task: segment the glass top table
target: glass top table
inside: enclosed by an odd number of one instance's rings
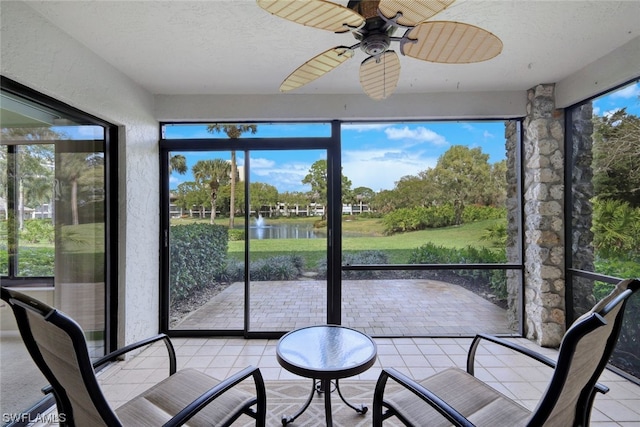
[[[283,426],[294,421],[309,405],[315,392],[325,393],[325,412],[328,426],[332,425],[330,394],[331,390],[331,381],[335,380],[336,389],[341,399],[350,407],[362,414],[367,413],[367,407],[362,405],[358,408],[348,403],[340,392],[338,380],[356,375],[369,369],[375,362],[377,354],[377,348],[375,342],[367,335],[356,330],[336,325],[320,325],[297,329],[286,334],[279,340],[276,351],[277,360],[282,367],[295,374],[313,379],[313,386],[308,400],[298,413],[292,417],[283,417],[282,422]]]

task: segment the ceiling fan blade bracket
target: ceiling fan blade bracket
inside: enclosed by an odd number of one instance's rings
[[[399,40],[400,53],[404,56],[406,56],[405,51],[405,45],[410,44],[414,44],[418,42],[418,39],[413,39],[408,37],[408,35],[411,30],[411,28],[409,28],[402,37],[398,38],[396,38],[398,42]]]
[[[345,33],[347,32],[356,33],[364,27],[365,23],[364,20],[361,25],[355,26],[350,25],[347,23],[342,23],[343,29],[342,31],[338,31],[335,33]]]
[[[390,25],[397,27],[410,28],[413,26],[409,26],[398,23],[398,20],[402,18],[403,17],[403,13],[401,11],[397,11],[395,16],[391,17],[392,18],[386,17],[378,8],[378,16]]]

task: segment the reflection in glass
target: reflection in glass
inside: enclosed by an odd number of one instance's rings
[[[105,324],[105,173],[105,131],[102,126],[80,123],[59,111],[3,91],[1,95],[0,124],[0,271],[3,286],[17,286],[19,290],[63,311],[79,322],[87,334],[91,356],[96,358],[104,354]],[[40,389],[47,383],[27,354],[10,313],[5,313],[3,306],[1,343],[2,355],[0,386],[3,412],[19,414],[43,398]]]

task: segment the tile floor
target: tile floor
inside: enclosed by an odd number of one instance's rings
[[[300,378],[280,368],[275,356],[276,340],[245,340],[241,338],[217,338],[203,339],[173,339],[178,359],[178,368],[191,367],[197,368],[217,378],[222,378],[250,364],[260,368],[265,380],[295,380]],[[394,338],[390,339],[376,339],[378,347],[378,358],[372,369],[354,378],[375,381],[382,367],[394,367],[416,378],[422,378],[451,365],[465,367],[466,353],[471,340],[467,338]],[[546,385],[551,369],[536,364],[522,356],[513,354],[499,346],[487,345],[478,350],[476,375],[529,408],[533,408]],[[166,355],[165,347],[160,344],[145,350],[139,355],[110,367],[99,374],[106,396],[116,405],[139,393],[167,374]],[[609,394],[596,396],[591,426],[606,427],[611,426],[640,427],[640,387],[609,371],[605,371],[600,381],[610,388]],[[514,340],[551,357],[556,357],[556,350],[541,348],[525,339]]]

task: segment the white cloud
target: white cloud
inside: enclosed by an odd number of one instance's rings
[[[636,98],[640,96],[640,84],[634,84],[630,85],[611,94],[611,98],[622,98],[627,99]]]
[[[348,124],[343,124],[341,129],[346,131],[350,130],[354,130],[358,132],[364,132],[378,130],[387,128],[391,126],[391,124],[385,123],[352,123]]]
[[[490,132],[486,130],[483,133],[483,137],[486,139],[490,139],[495,137],[495,135]]]
[[[438,145],[444,145],[448,143],[445,137],[433,131],[421,126],[411,130],[408,126],[401,128],[392,127],[384,130],[388,138],[392,140],[410,140],[422,142],[429,142]]]
[[[253,157],[250,159],[252,171],[254,169],[266,169],[271,168],[275,165],[275,161],[269,159],[263,158],[255,158]]]
[[[308,173],[312,164],[301,162],[286,163],[278,166],[275,162],[264,159],[263,166],[258,168],[254,167],[255,159],[251,159],[252,172],[255,176],[260,177],[260,181],[276,186],[280,192],[289,191],[308,191],[310,186],[300,183]]]
[[[379,150],[348,150],[343,152],[343,159],[342,163],[344,175],[352,181],[352,188],[363,186],[368,187],[375,191],[392,189],[401,177],[409,175],[414,175],[436,165],[437,159],[425,157],[423,151],[387,150],[377,149]]]

